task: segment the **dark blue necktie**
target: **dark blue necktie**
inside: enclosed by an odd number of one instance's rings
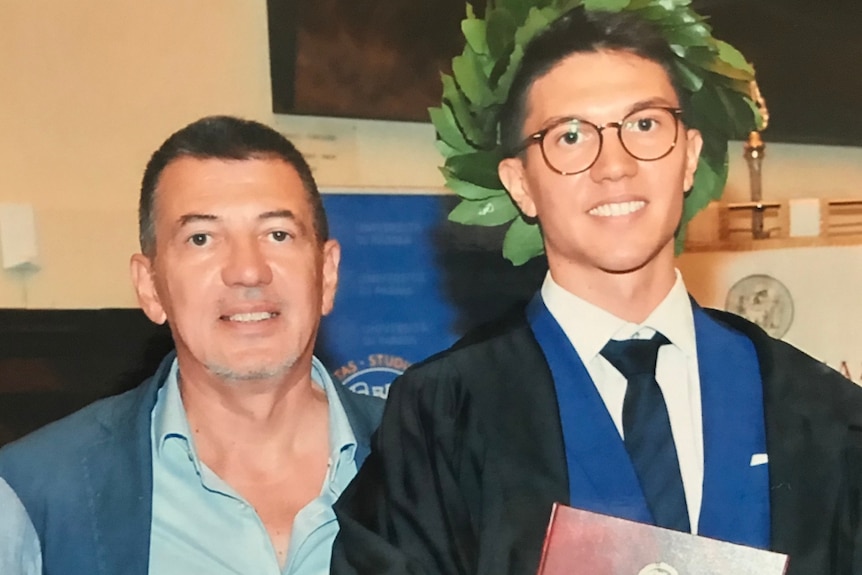
[[[624,442],[641,485],[648,506],[658,526],[681,531],[690,531],[690,527],[684,490],[680,472],[678,459],[665,402],[655,377],[658,349],[670,341],[657,331],[650,340],[610,340],[600,353],[628,380],[623,407],[623,426]]]

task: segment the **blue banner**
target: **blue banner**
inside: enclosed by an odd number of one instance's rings
[[[449,223],[446,216],[457,200],[454,196],[391,194],[324,194],[324,204],[329,218],[331,235],[342,244],[339,286],[334,311],[322,321],[316,353],[340,381],[356,392],[387,397],[390,382],[410,365],[450,346],[470,327],[494,317],[517,301],[528,299],[539,284],[544,273],[543,262],[516,269],[499,255],[504,229],[484,229]]]

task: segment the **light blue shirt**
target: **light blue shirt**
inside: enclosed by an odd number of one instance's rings
[[[178,386],[176,360],[159,395],[152,415],[153,509],[149,573],[161,575],[187,575],[191,573],[205,573],[209,575],[325,575],[329,573],[331,549],[338,527],[332,505],[356,473],[355,454],[356,440],[332,380],[320,362],[315,358],[312,365],[312,380],[325,390],[328,402],[330,449],[329,468],[319,496],[306,505],[295,517],[285,567],[281,569],[266,528],[253,507],[198,459]]]
[[[24,507],[13,490],[4,480],[0,477],[0,575],[41,575],[42,567],[40,544],[34,528]]]

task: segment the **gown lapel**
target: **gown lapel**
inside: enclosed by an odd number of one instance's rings
[[[527,307],[527,315],[532,330],[548,362],[554,381],[563,433],[569,478],[570,500],[573,507],[647,523],[653,522],[635,473],[621,438],[585,367],[558,324],[537,294]]]

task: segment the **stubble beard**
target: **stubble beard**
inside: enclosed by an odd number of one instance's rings
[[[292,369],[297,361],[298,357],[287,357],[279,364],[271,366],[257,366],[242,370],[234,369],[223,365],[215,364],[208,365],[207,369],[212,373],[224,381],[229,383],[234,382],[239,383],[253,381],[258,381],[274,379],[284,375]]]

